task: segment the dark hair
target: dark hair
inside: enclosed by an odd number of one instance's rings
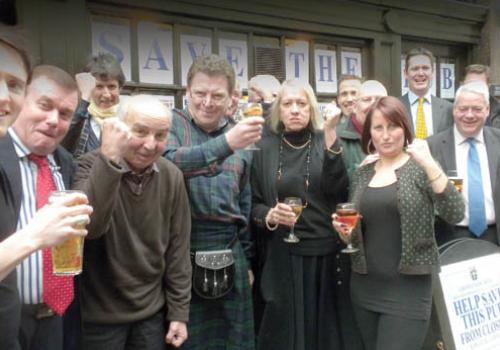
[[[422,47],[418,47],[420,48],[415,48],[410,50],[406,55],[405,62],[405,71],[408,71],[409,66],[409,62],[412,57],[421,55],[426,56],[430,59],[431,65],[431,70],[434,70],[435,58],[432,52]]]
[[[50,80],[54,82],[59,86],[65,90],[69,92],[76,91],[79,95],[79,90],[77,85],[74,79],[70,74],[58,67],[50,65],[41,65],[34,68],[33,71],[32,81],[34,81],[40,77],[45,77]]]
[[[27,74],[27,83],[29,83],[31,79],[31,73],[32,68],[31,59],[27,49],[27,42],[23,35],[18,27],[7,26],[0,24],[0,43],[14,50],[20,57],[22,61],[24,67]]]
[[[487,81],[488,85],[490,82],[490,69],[488,66],[480,64],[470,64],[472,65],[468,65],[465,69],[465,73],[464,80],[466,75],[470,73],[477,74],[485,74]]]
[[[211,54],[197,57],[192,64],[189,69],[187,77],[187,83],[188,87],[191,86],[192,80],[196,73],[203,73],[209,76],[223,76],[227,79],[228,83],[228,91],[231,96],[234,89],[235,83],[235,73],[233,68],[231,64],[225,59],[215,54]]]
[[[338,82],[338,87],[340,87],[340,84],[345,81],[348,80],[358,80],[361,84],[362,82],[362,78],[356,75],[347,74],[343,74],[339,77]]]
[[[369,110],[363,127],[362,140],[361,138],[363,152],[369,154],[375,151],[375,149],[371,141],[371,132],[372,118],[375,111],[379,111],[387,120],[402,128],[404,132],[405,140],[405,147],[413,141],[413,137],[409,121],[409,115],[405,106],[398,98],[391,96],[386,96],[378,99],[375,102]]]
[[[118,81],[119,87],[123,87],[125,81],[125,77],[120,64],[116,58],[112,54],[106,53],[99,53],[89,57],[87,64],[84,69],[84,71],[92,74],[95,78],[104,79],[112,79]]]

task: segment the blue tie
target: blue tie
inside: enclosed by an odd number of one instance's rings
[[[487,229],[484,199],[482,180],[480,164],[478,153],[473,139],[468,138],[467,141],[469,144],[467,175],[468,175],[468,189],[469,211],[469,230],[478,237]]]

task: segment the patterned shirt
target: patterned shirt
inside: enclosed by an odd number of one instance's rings
[[[36,181],[38,168],[36,164],[27,159],[31,152],[21,141],[13,129],[11,128],[9,133],[13,141],[14,148],[19,160],[23,193],[21,204],[19,219],[17,226],[17,231],[27,226],[34,216],[37,210],[36,205]],[[42,251],[38,250],[26,258],[22,263],[17,266],[18,282],[18,287],[22,304],[37,304],[42,302],[43,270],[42,261]],[[48,160],[54,182],[58,190],[65,190],[62,176],[52,154],[48,154]]]
[[[225,134],[233,125],[227,118],[223,118],[216,130],[208,133],[196,125],[194,120],[186,110],[173,110],[173,119],[164,156],[176,164],[184,174],[191,204],[192,217],[194,221],[236,224],[242,229],[238,235],[248,257],[250,253],[250,236],[247,228],[251,206],[251,192],[249,182],[249,176],[251,161],[251,154],[247,151],[232,151],[227,142]]]

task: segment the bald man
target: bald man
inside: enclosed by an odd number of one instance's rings
[[[103,123],[101,149],[82,156],[75,186],[88,194],[89,200],[95,207],[85,248],[85,270],[82,275],[83,349],[136,349],[159,350],[165,348],[165,342],[178,347],[186,340],[191,286],[190,242],[191,218],[189,204],[181,171],[169,161],[161,157],[166,145],[172,117],[170,111],[157,99],[151,96],[139,95],[130,98],[123,120],[109,119]]]

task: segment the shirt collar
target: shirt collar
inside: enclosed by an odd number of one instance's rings
[[[21,140],[15,131],[11,126],[8,130],[9,135],[12,139],[14,148],[17,156],[20,159],[26,158],[32,153],[29,149]],[[47,156],[50,167],[57,168],[59,167],[55,161],[53,154],[49,154]]]
[[[469,139],[468,137],[464,137],[459,131],[456,125],[454,125],[453,128],[454,134],[455,144],[460,145],[467,141]],[[483,144],[484,142],[484,135],[482,130],[480,133],[473,138],[478,144]]]
[[[410,105],[412,105],[419,101],[419,96],[414,93],[410,90],[409,89],[408,94]],[[431,103],[431,95],[430,88],[424,96],[424,101]]]
[[[125,173],[129,173],[133,175],[141,176],[145,174],[149,174],[153,172],[159,172],[159,169],[156,163],[156,161],[152,163],[152,165],[147,168],[140,174],[135,173],[130,167],[126,161],[122,161],[120,165],[125,172]]]

